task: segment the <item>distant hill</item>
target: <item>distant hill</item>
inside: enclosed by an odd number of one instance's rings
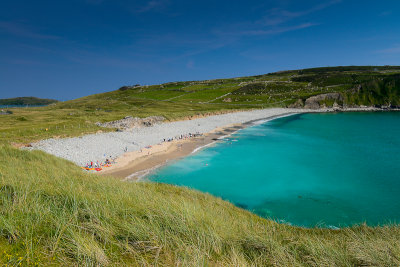
[[[107,111],[101,118],[105,120],[113,114],[134,109],[136,116],[143,117],[154,115],[161,115],[167,118],[182,117],[191,113],[215,112],[219,110],[277,107],[317,108],[330,107],[341,107],[339,108],[369,106],[387,108],[400,108],[400,66],[339,66],[283,71],[254,76],[198,81],[191,81],[171,82],[158,85],[145,85],[123,86],[117,90],[110,92],[98,94],[60,103],[57,108],[77,108],[86,112]]]
[[[387,110],[400,108],[400,66],[341,66],[294,70],[288,70],[252,76],[198,81],[182,81],[172,82],[156,85],[127,85],[113,91],[91,95],[73,100],[60,102],[44,107],[29,109],[12,109],[13,114],[2,116],[0,128],[0,142],[15,142],[26,143],[56,136],[74,136],[101,131],[113,131],[97,126],[97,122],[101,123],[119,120],[127,116],[143,118],[151,116],[161,116],[168,120],[178,120],[195,116],[215,114],[232,111],[276,107],[308,108],[312,109],[327,108],[338,110],[361,107],[375,107]],[[42,99],[38,102],[18,102],[18,98],[0,101],[0,105],[40,105],[52,103]],[[50,129],[47,131],[33,131],[34,128]],[[9,134],[3,134],[5,130]]]
[[[16,97],[18,98],[0,99],[0,105],[47,105],[58,102],[58,100],[48,99],[43,99],[35,97]]]

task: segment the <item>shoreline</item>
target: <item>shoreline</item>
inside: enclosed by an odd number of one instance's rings
[[[167,145],[159,146],[154,144],[167,143],[164,141],[179,139],[195,135],[199,135],[211,132],[219,128],[234,124],[238,124],[293,112],[306,112],[306,110],[278,108],[250,110],[223,114],[197,118],[189,118],[185,120],[160,123],[149,126],[137,127],[120,132],[119,131],[111,132],[90,134],[77,137],[65,138],[52,138],[44,140],[31,144],[31,147],[23,148],[29,150],[38,149],[61,158],[74,162],[77,166],[84,166],[88,163],[93,162],[104,162],[106,158],[111,159],[119,158],[120,163],[123,154],[136,151],[137,157],[144,155],[137,152],[141,150],[148,152],[145,147],[154,146],[157,151],[167,150]]]
[[[241,124],[232,124],[217,128],[199,137],[195,137],[191,139],[183,140],[175,140],[168,143],[158,144],[147,150],[148,154],[137,152],[129,152],[116,159],[117,163],[113,166],[103,171],[98,172],[99,175],[110,176],[121,179],[124,181],[138,181],[142,180],[152,171],[166,165],[169,161],[183,158],[199,151],[209,146],[214,144],[219,140],[228,137],[242,129],[259,124],[256,122],[264,123],[276,119],[299,114],[299,112],[289,112],[289,113],[278,115],[274,115],[269,117],[252,120]]]
[[[127,181],[142,181],[151,172],[166,165],[170,160],[177,160],[197,152],[215,143],[220,139],[228,137],[242,129],[259,124],[256,122],[264,123],[276,119],[298,114],[313,113],[357,112],[363,112],[392,111],[373,108],[350,108],[345,110],[326,109],[291,112],[279,115],[274,115],[264,118],[259,118],[242,123],[223,126],[215,129],[207,133],[200,137],[196,137],[185,140],[176,140],[166,143],[158,144],[147,150],[148,154],[143,154],[139,152],[129,152],[125,153],[116,159],[117,163],[113,167],[96,173],[99,175],[110,176]],[[160,150],[161,146],[165,149]]]
[[[169,161],[183,157],[195,152],[223,137],[254,124],[258,121],[269,121],[280,117],[303,113],[359,112],[393,111],[370,107],[364,108],[328,109],[309,109],[275,108],[227,113],[198,118],[156,124],[148,127],[139,127],[120,132],[115,132],[91,134],[79,137],[59,139],[51,139],[43,140],[33,144],[29,150],[38,149],[73,162],[79,166],[83,166],[88,162],[102,161],[106,158],[112,158],[117,159],[117,163],[96,173],[100,175],[105,175],[127,180],[141,179],[150,171],[165,164]],[[179,136],[189,136],[193,134],[200,134],[200,136],[177,140]],[[169,138],[173,141],[166,142]]]
[[[139,181],[153,170],[163,166],[170,161],[179,159],[199,151],[208,146],[212,145],[220,139],[228,136],[248,126],[244,124],[234,124],[218,128],[201,136],[185,140],[176,140],[166,143],[156,145],[151,148],[146,150],[148,154],[137,152],[129,152],[116,159],[117,163],[112,167],[97,173],[100,175],[110,176],[128,181]]]

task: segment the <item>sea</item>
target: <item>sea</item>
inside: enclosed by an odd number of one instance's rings
[[[339,228],[366,223],[371,226],[400,223],[400,112],[355,112],[353,113],[320,113],[298,114],[269,121],[240,130],[232,135],[182,159],[173,161],[151,173],[147,178],[151,181],[184,186],[212,194],[263,217],[287,224],[306,227]]]

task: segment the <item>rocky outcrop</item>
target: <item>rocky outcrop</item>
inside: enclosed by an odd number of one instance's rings
[[[324,109],[329,108],[338,109],[342,109],[344,104],[343,102],[344,100],[343,96],[339,93],[325,93],[327,94],[322,94],[314,96],[308,98],[304,101],[303,99],[299,99],[295,102],[289,105],[288,108],[295,108],[316,109]]]
[[[165,120],[165,118],[161,116],[152,116],[144,118],[132,117],[133,116],[128,116],[120,120],[102,123],[98,122],[96,124],[97,126],[109,128],[116,128],[116,129],[121,131],[137,127],[148,127],[158,123],[160,123]]]
[[[343,96],[339,93],[329,93],[325,94],[322,94],[310,97],[306,99],[304,106],[304,108],[311,109],[318,109],[322,107],[322,106],[327,107],[326,102],[332,102],[333,100],[333,106],[339,107],[339,103],[343,103]]]
[[[296,102],[288,106],[288,108],[303,108],[304,106],[304,101],[302,99],[298,99]]]

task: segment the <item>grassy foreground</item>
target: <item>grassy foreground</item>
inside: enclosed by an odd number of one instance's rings
[[[0,261],[2,265],[23,265],[106,266],[138,265],[183,266],[242,266],[251,265],[266,266],[270,265],[287,266],[400,266],[400,226],[388,226],[371,228],[364,225],[340,230],[316,229],[303,229],[279,224],[259,217],[222,200],[209,195],[184,188],[154,183],[126,183],[111,178],[86,174],[70,162],[39,152],[22,151],[6,146],[0,146]]]

